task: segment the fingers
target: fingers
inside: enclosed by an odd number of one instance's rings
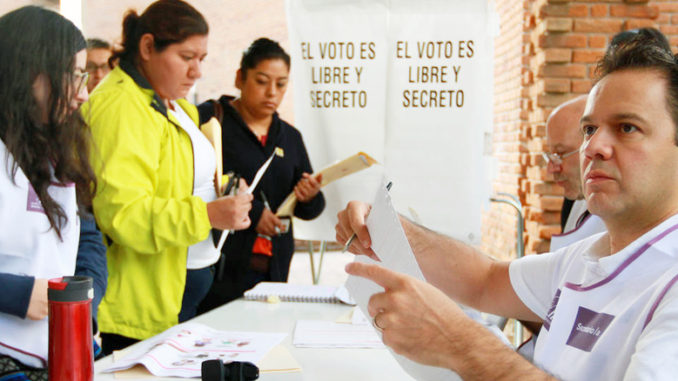
[[[378,318],[378,317],[383,314],[377,313],[372,319],[373,326],[378,330],[382,332],[383,332],[384,328],[385,328],[383,325],[379,323]]]
[[[301,179],[299,180],[294,189],[295,195],[299,201],[306,202],[316,196],[320,189],[321,183],[318,178],[304,172]],[[323,175],[318,175],[321,180]]]
[[[366,217],[369,213],[371,206],[357,201],[350,201],[347,207],[347,215],[348,223],[352,232],[356,234],[358,240],[359,240],[363,247],[367,248],[371,248],[371,240],[365,221]]]
[[[362,277],[373,281],[385,289],[395,289],[401,287],[405,279],[405,275],[397,273],[375,264],[370,264],[355,262],[351,262],[345,268],[347,273],[353,275]]]
[[[248,192],[249,187],[246,181],[242,178],[240,178],[239,181],[238,194],[243,194]]]
[[[371,248],[371,240],[365,222],[365,216],[368,214],[371,207],[367,204],[356,201],[348,202],[347,208],[339,212],[337,215],[338,222],[335,227],[336,241],[345,245],[350,238],[355,232],[357,239],[353,240],[348,250],[355,254],[365,254],[377,261],[380,260]]]
[[[26,316],[32,320],[41,320],[48,316],[48,299],[47,294],[48,284],[48,280],[36,278],[32,289],[27,312]]]
[[[302,178],[299,182],[294,188],[295,194],[298,200],[303,202],[307,201],[311,198],[310,196],[311,190]]]
[[[225,201],[231,205],[226,205],[226,213],[231,215],[230,221],[231,229],[240,230],[248,228],[251,223],[249,216],[249,212],[252,207],[252,201],[253,197],[251,194],[239,193],[238,195],[225,197],[229,201]]]
[[[353,233],[348,229],[349,225],[346,221],[346,214],[345,210],[338,212],[337,217],[338,221],[335,227],[335,238],[337,242],[341,244],[345,244]]]
[[[241,230],[246,229],[251,225],[251,221],[249,217],[246,217],[245,219],[238,221],[234,222],[232,230]]]
[[[299,185],[296,185],[294,188],[295,197],[296,197],[298,201],[303,202],[307,201],[306,200],[306,196],[304,192],[300,189]]]
[[[319,189],[321,184],[322,174],[320,174],[316,177],[312,176],[312,175],[307,173],[303,173],[302,176],[305,181],[307,185],[313,189]],[[320,180],[317,180],[319,176]]]
[[[280,235],[280,231],[285,227],[279,217],[274,214],[268,209],[264,209],[257,225],[257,232],[264,235],[273,236]]]
[[[376,293],[371,296],[368,303],[368,311],[369,315],[373,317],[388,310],[392,303],[389,295],[385,291],[380,293]]]

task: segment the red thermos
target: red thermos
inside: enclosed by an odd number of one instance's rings
[[[50,381],[92,381],[94,376],[93,359],[93,345],[91,307],[91,301],[93,297],[93,283],[92,278],[84,276],[72,276],[68,277],[50,279],[48,283],[49,325],[48,370]]]

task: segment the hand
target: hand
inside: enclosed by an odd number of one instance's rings
[[[369,233],[365,224],[365,220],[371,209],[371,205],[358,201],[352,201],[347,204],[347,208],[337,213],[338,222],[335,228],[337,242],[345,244],[349,239],[355,232],[356,236],[348,250],[352,253],[357,254],[363,254],[368,256],[375,260],[380,261],[371,248],[371,239]]]
[[[238,195],[221,197],[207,204],[207,210],[210,222],[212,227],[223,230],[240,230],[248,228],[251,222],[248,214],[251,208],[251,203],[253,198],[251,194],[239,193]]]
[[[249,188],[247,183],[244,179],[240,178],[239,180],[238,193],[245,193],[248,189]],[[223,195],[225,194],[228,183],[221,183],[221,188],[218,193],[218,196]],[[214,179],[215,187],[216,189],[217,180],[217,176],[215,176],[215,181]]]
[[[242,178],[239,179],[238,194],[242,194],[247,192],[249,188],[249,187],[246,181]]]
[[[269,236],[277,236],[284,227],[280,219],[268,208],[264,208],[256,228],[257,233],[263,234]]]
[[[35,278],[27,312],[27,318],[34,320],[43,320],[48,314],[48,295],[47,291],[48,287],[48,279],[39,279]]]
[[[320,190],[321,185],[322,181],[322,174],[320,174],[315,177],[305,172],[302,175],[302,177],[294,187],[294,192],[296,197],[299,202],[308,202],[316,196]]]
[[[418,362],[436,366],[450,368],[455,356],[462,355],[456,346],[462,332],[474,328],[468,326],[471,322],[456,304],[441,291],[429,284],[406,275],[397,273],[377,265],[353,262],[347,265],[345,270],[350,274],[363,277],[374,281],[386,290],[382,293],[374,294],[370,299],[368,306],[369,315],[374,318],[374,324],[382,329],[384,343],[398,353]]]

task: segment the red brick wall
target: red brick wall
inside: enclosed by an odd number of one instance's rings
[[[493,193],[503,192],[518,195],[520,180],[525,177],[525,169],[520,163],[521,155],[526,149],[522,146],[521,129],[528,116],[522,110],[526,99],[522,89],[524,60],[522,49],[524,37],[523,17],[526,11],[524,0],[506,0],[496,2],[496,9],[500,18],[500,33],[495,42],[495,62],[494,79],[495,83],[494,106],[494,114],[493,153],[497,161],[497,174],[492,187]],[[512,207],[504,204],[491,204],[490,209],[482,214],[482,250],[504,260],[515,255],[516,213]]]

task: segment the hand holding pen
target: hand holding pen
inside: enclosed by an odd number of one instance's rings
[[[251,223],[249,216],[249,210],[251,209],[252,195],[245,192],[238,192],[242,188],[247,189],[247,184],[243,179],[237,178],[233,187],[228,195],[222,196],[207,204],[207,212],[212,227],[222,230],[228,230],[230,229],[239,230],[247,228]]]
[[[357,201],[350,201],[346,208],[337,214],[338,222],[335,228],[337,242],[345,242],[342,252],[349,251],[355,254],[365,254],[375,260],[379,260],[375,253],[371,250],[371,239],[365,221],[371,209],[369,204]],[[389,182],[386,187],[387,191],[391,189],[392,182]]]
[[[262,190],[261,194],[261,198],[264,204],[265,208],[263,210],[256,228],[257,233],[269,236],[273,236],[280,235],[281,231],[284,227],[279,217],[276,216],[272,211],[269,203],[265,195]]]

